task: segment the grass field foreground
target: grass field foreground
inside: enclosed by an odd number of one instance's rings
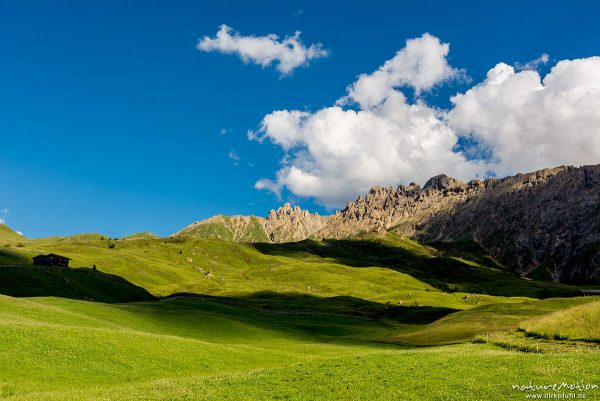
[[[54,298],[13,298],[0,296],[0,335],[3,346],[0,351],[0,397],[9,400],[174,400],[266,400],[277,399],[300,400],[318,399],[329,400],[456,399],[457,394],[464,400],[502,399],[523,399],[525,394],[512,388],[512,384],[589,381],[600,382],[600,362],[597,352],[561,353],[524,353],[504,350],[490,345],[465,343],[440,347],[410,347],[374,342],[378,338],[388,338],[399,330],[416,330],[388,321],[339,315],[293,314],[237,307],[213,300],[179,299],[129,304],[104,304]],[[589,400],[599,394],[589,393]]]

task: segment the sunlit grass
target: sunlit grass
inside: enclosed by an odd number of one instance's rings
[[[263,291],[306,294],[325,297],[336,296],[350,296],[377,302],[408,306],[431,306],[464,309],[495,302],[519,302],[527,299],[523,297],[506,297],[481,294],[469,297],[464,291],[445,291],[401,271],[372,263],[360,267],[347,265],[344,260],[312,253],[309,246],[302,253],[264,254],[254,245],[202,238],[180,239],[162,239],[110,240],[97,234],[90,234],[73,237],[27,240],[22,248],[11,248],[11,252],[17,252],[28,257],[51,252],[61,254],[72,258],[71,267],[90,267],[95,265],[99,271],[118,275],[158,296],[165,296],[179,292],[186,292],[227,296],[241,296]],[[383,241],[385,245],[401,250],[405,256],[407,265],[422,257],[430,258],[432,250],[406,238],[391,237]],[[368,249],[362,250],[366,255],[357,252],[356,257],[369,257]],[[512,280],[520,280],[505,273],[501,273]],[[524,287],[524,297],[528,294],[528,287]],[[477,267],[483,272],[488,271],[482,267]],[[463,269],[474,269],[471,265]],[[470,276],[474,272],[464,271]]]
[[[595,341],[600,342],[600,302],[599,297],[593,297],[597,301],[581,305],[575,306],[562,310],[557,311],[539,318],[530,320],[524,322],[519,326],[528,334],[544,338]]]

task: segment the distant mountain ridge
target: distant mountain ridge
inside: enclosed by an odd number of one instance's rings
[[[243,242],[289,242],[312,238],[317,239],[350,238],[364,233],[393,231],[426,242],[439,242],[474,241],[507,269],[521,275],[531,274],[535,271],[562,282],[591,282],[600,280],[600,165],[578,167],[562,166],[499,179],[473,180],[467,183],[442,175],[431,178],[422,188],[416,184],[394,188],[376,187],[332,215],[322,216],[287,204],[277,210],[272,210],[266,218],[251,216],[218,216],[192,224],[178,232],[175,236],[203,236]]]

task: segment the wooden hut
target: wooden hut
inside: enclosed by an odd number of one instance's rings
[[[70,258],[55,254],[51,254],[45,255],[39,255],[32,258],[34,265],[43,266],[53,266],[68,267]]]

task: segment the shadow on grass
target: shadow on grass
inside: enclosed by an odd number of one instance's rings
[[[0,294],[16,297],[39,297],[50,296],[110,303],[144,301],[149,301],[157,299],[145,289],[134,284],[119,276],[105,273],[89,268],[82,268],[44,267],[22,264],[24,265],[6,265],[0,266]]]
[[[203,295],[188,293],[178,293],[162,299],[158,302],[136,304],[136,313],[140,313],[138,307],[143,306],[145,316],[151,316],[158,326],[181,325],[182,321],[195,322],[202,325],[210,324],[209,319],[224,319],[232,330],[240,330],[238,324],[279,332],[285,335],[313,342],[351,341],[397,345],[393,338],[401,333],[412,333],[457,311],[449,308],[422,306],[404,306],[379,303],[352,297],[342,296],[324,298],[302,294],[285,294],[269,292],[258,292],[246,296],[232,297]],[[245,337],[244,332],[238,332],[239,337]]]
[[[390,304],[384,304],[348,296],[320,297],[304,294],[279,293],[263,291],[240,297],[206,295],[191,293],[178,293],[168,296],[162,299],[198,299],[260,312],[291,316],[332,316],[373,320],[383,319],[392,320],[399,323],[414,324],[427,324],[458,310],[442,307],[420,306],[405,306]]]
[[[486,258],[479,253],[471,255],[463,249],[459,255],[447,250],[431,255],[421,254],[412,250],[372,240],[326,240],[322,241],[306,240],[301,242],[277,244],[261,243],[252,244],[259,252],[269,255],[276,255],[301,259],[309,259],[313,257],[327,258],[339,263],[354,267],[371,267],[375,266],[387,268],[410,275],[439,289],[449,292],[456,291],[503,296],[519,296],[540,298],[576,296],[578,287],[564,284],[541,281],[526,280],[506,271],[501,270],[491,263],[482,266]],[[478,263],[470,263],[466,260],[473,260]]]
[[[218,296],[190,293],[178,293],[162,298],[156,298],[147,291],[118,276],[87,268],[44,267],[29,265],[0,265],[0,294],[16,297],[54,297],[110,303],[121,303],[123,308],[131,308],[137,314],[153,320],[157,326],[180,326],[186,322],[201,326],[205,324],[207,315],[217,316],[225,322],[236,321],[247,325],[310,337],[319,341],[328,341],[334,338],[343,339],[375,341],[382,336],[388,336],[395,332],[397,325],[425,325],[457,311],[451,308],[422,306],[405,306],[379,303],[348,296],[320,297],[302,294],[259,292],[243,296]]]

